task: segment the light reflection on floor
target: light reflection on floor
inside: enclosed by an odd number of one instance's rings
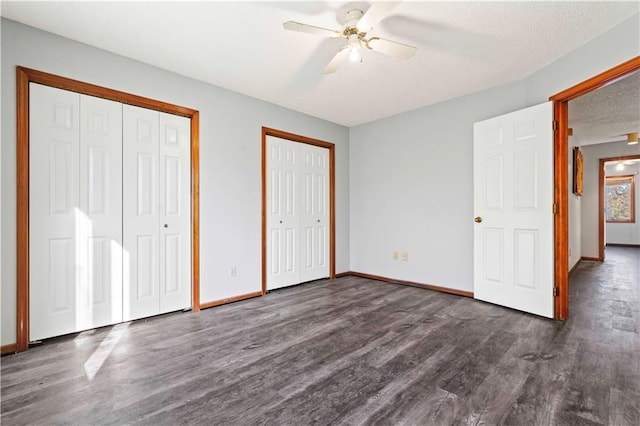
[[[113,326],[112,330],[109,333],[96,349],[85,363],[84,366],[85,373],[89,381],[93,380],[93,379],[106,360],[113,351],[124,334],[126,334],[128,327],[130,323],[124,323]]]

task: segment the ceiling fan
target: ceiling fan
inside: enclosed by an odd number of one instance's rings
[[[374,2],[366,12],[355,8],[347,11],[346,24],[342,31],[334,30],[301,23],[293,21],[287,21],[283,25],[286,30],[302,32],[333,38],[341,38],[347,40],[347,44],[340,49],[324,69],[324,74],[334,73],[347,58],[352,62],[362,62],[362,53],[364,49],[372,50],[401,59],[409,59],[415,54],[417,47],[376,37],[367,36],[374,26],[384,19],[397,7],[400,2]]]

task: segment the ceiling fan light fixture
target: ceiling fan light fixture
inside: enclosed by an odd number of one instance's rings
[[[349,61],[355,63],[360,62],[362,59],[361,52],[360,54],[360,50],[358,47],[354,47],[350,49],[349,56]]]
[[[638,133],[636,132],[631,133],[627,134],[627,144],[630,145],[634,145],[638,144]]]
[[[349,36],[348,43],[349,53],[348,57],[349,61],[354,63],[362,61],[361,48],[361,44],[360,40],[356,34],[353,34]]]

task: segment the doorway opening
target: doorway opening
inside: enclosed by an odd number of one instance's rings
[[[598,224],[599,260],[604,261],[606,256],[605,249],[610,240],[607,236],[609,232],[605,232],[608,222],[613,226],[620,226],[635,227],[638,221],[638,212],[635,206],[638,197],[635,196],[634,192],[640,183],[638,179],[640,164],[640,154],[634,155],[605,158],[599,159],[599,200],[598,207],[599,211]],[[605,213],[607,200],[606,185],[606,178],[610,173],[608,165],[614,166],[619,173],[616,174],[629,177],[631,194],[630,198],[632,202],[629,206],[631,223],[610,223]],[[638,241],[633,242],[613,243],[615,245],[639,245]]]
[[[555,319],[564,320],[568,318],[569,302],[568,298],[569,266],[569,242],[568,238],[569,222],[569,182],[568,171],[569,101],[623,78],[635,72],[640,70],[640,57],[636,57],[550,97],[554,107],[554,118],[556,129],[554,133],[554,205],[556,212],[554,218],[555,284],[557,291],[555,301]]]

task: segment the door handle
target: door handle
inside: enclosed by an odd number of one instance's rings
[[[482,217],[478,216],[474,218],[474,221],[477,223],[481,223],[482,221]]]

